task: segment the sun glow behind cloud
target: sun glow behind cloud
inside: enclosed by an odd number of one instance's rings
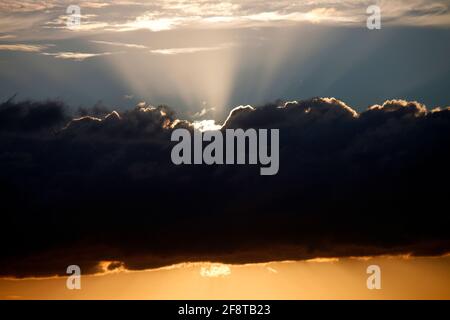
[[[42,83],[52,89],[51,94],[59,94],[67,87],[73,88],[70,96],[93,96],[96,100],[114,91],[122,100],[148,101],[155,105],[165,103],[178,107],[188,115],[193,127],[201,131],[218,130],[230,107],[240,104],[262,104],[277,98],[296,99],[279,93],[278,89],[291,88],[303,95],[303,83],[319,82],[319,95],[327,94],[339,83],[359,85],[354,78],[343,82],[352,70],[362,67],[358,79],[369,78],[378,71],[361,64],[364,59],[371,60],[383,47],[386,61],[391,62],[392,54],[402,53],[412,43],[431,52],[446,52],[448,47],[437,48],[413,41],[418,33],[393,50],[386,40],[393,34],[379,38],[375,32],[367,43],[368,33],[359,38],[357,33],[365,28],[367,2],[354,0],[344,1],[273,1],[259,0],[216,2],[199,0],[191,1],[90,1],[82,3],[82,24],[76,28],[68,28],[65,10],[71,0],[27,1],[5,0],[0,3],[0,50],[2,66],[2,86],[19,83],[21,88],[30,82],[38,93]],[[119,297],[156,298],[362,298],[411,298],[436,296],[450,298],[448,258],[415,258],[391,257],[345,259],[339,258],[318,258],[300,262],[278,262],[235,266],[217,263],[186,263],[154,270],[132,271],[122,261],[100,261],[98,274],[84,277],[87,290],[81,292],[65,291],[63,278],[32,280],[0,280],[0,298],[48,298],[57,297],[80,298]],[[380,1],[386,26],[429,26],[448,29],[450,21],[449,1],[404,0]],[[436,64],[427,64],[434,56],[423,56],[398,55],[406,62],[398,70],[417,70],[419,77],[397,78],[395,74],[384,77],[382,83],[370,82],[369,89],[401,83],[399,92],[403,93],[423,82],[433,86],[449,68],[438,58]],[[381,263],[387,283],[382,292],[369,292],[364,288],[366,263]],[[25,64],[30,72],[29,81],[22,81],[23,73],[5,69],[9,64],[19,69]],[[110,117],[120,119],[119,113],[112,112],[104,118],[83,117],[73,120],[72,124],[88,119],[100,122]],[[141,112],[158,111],[163,118],[167,113],[144,103]],[[349,39],[334,30],[358,30]],[[245,91],[240,102],[232,101],[235,92]],[[163,129],[173,127],[178,120],[163,122]],[[411,274],[419,275],[413,284],[407,276]],[[15,88],[10,86],[1,93],[15,92]],[[432,66],[420,69],[419,61]],[[47,84],[48,79],[54,79],[53,86]],[[352,87],[351,95],[356,95],[357,89]],[[120,83],[118,90],[110,84]],[[78,76],[81,82],[70,82]],[[177,103],[167,101],[175,96]],[[21,93],[28,94],[26,86]],[[356,119],[359,113],[351,112]],[[382,67],[377,70],[390,71]]]
[[[200,275],[203,277],[221,277],[228,276],[231,274],[231,270],[229,266],[224,264],[210,264],[206,266],[202,266],[200,270]]]
[[[323,258],[306,261],[291,261],[236,265],[205,262],[184,263],[157,269],[137,271],[127,270],[121,262],[105,261],[100,264],[100,273],[81,277],[82,290],[68,290],[65,285],[66,277],[37,278],[17,280],[11,279],[0,279],[0,299],[450,299],[450,257],[427,257],[379,256],[381,257],[345,258]],[[382,274],[382,290],[368,290],[366,286],[367,274],[367,266],[376,264],[380,266]]]
[[[219,130],[223,127],[220,125],[216,124],[215,120],[203,120],[199,121],[194,121],[193,124],[194,128],[202,132],[206,131],[210,131]]]
[[[200,0],[176,1],[88,1],[81,3],[81,25],[76,28],[68,28],[66,8],[72,2],[63,0],[56,0],[43,2],[6,0],[0,4],[0,40],[8,42],[0,44],[0,51],[18,51],[30,53],[42,53],[47,56],[74,63],[97,57],[108,62],[112,70],[123,82],[128,94],[151,100],[155,97],[177,96],[177,102],[194,114],[205,107],[198,102],[206,101],[208,108],[217,108],[217,116],[227,115],[225,109],[232,107],[231,98],[239,88],[240,70],[252,64],[254,55],[258,57],[259,67],[252,71],[257,75],[250,80],[254,88],[252,95],[256,103],[266,102],[268,89],[273,88],[280,75],[280,68],[293,54],[292,50],[300,40],[308,39],[307,46],[295,57],[298,64],[303,63],[302,75],[305,79],[316,71],[309,60],[337,40],[326,34],[311,34],[304,25],[319,25],[365,27],[367,3],[355,0],[345,1],[255,1],[224,1],[216,2]],[[435,25],[444,27],[450,24],[449,2],[438,0],[431,1],[419,0],[409,1],[403,0],[379,1],[383,14],[383,21],[388,25]],[[75,39],[86,48],[61,48],[59,44],[51,51],[43,45],[34,42],[45,39],[47,44],[50,40]],[[337,83],[353,65],[340,64],[342,69],[324,80],[324,86],[330,87]],[[255,37],[243,37],[244,31],[254,30]],[[117,56],[113,46],[127,51]],[[361,52],[354,52],[354,59],[364,56]],[[271,43],[270,47],[262,46],[265,41]],[[268,37],[266,30],[273,33]],[[164,32],[164,38],[157,36]],[[34,43],[24,41],[32,39]]]

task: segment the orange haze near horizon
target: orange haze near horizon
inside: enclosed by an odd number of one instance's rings
[[[66,286],[67,277],[62,277],[23,279],[0,279],[0,299],[176,299],[289,299],[450,299],[450,255],[439,257],[425,257],[391,256],[351,258],[321,258],[304,261],[291,261],[238,265],[231,265],[216,263],[184,263],[154,270],[132,271],[122,268],[100,274],[81,276],[81,290],[69,290]],[[368,290],[366,283],[369,276],[366,272],[369,265],[378,265],[381,269],[381,290]]]

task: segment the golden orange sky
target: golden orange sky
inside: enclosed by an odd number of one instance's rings
[[[59,277],[40,279],[0,279],[0,299],[7,299],[450,299],[450,254],[442,257],[420,257],[394,256],[355,258],[316,259],[307,261],[296,261],[274,262],[262,264],[230,265],[211,263],[185,263],[153,270],[137,271],[119,270],[102,274],[81,276],[81,290],[67,290],[66,285],[66,277]],[[367,290],[366,282],[369,275],[366,270],[369,265],[378,265],[381,269],[381,290]]]

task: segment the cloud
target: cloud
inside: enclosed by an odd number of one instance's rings
[[[82,7],[85,8],[102,8],[107,7],[111,5],[111,3],[107,2],[98,1],[94,1],[88,2],[90,1],[85,1],[82,3]]]
[[[10,35],[6,34],[7,35],[0,35],[0,40],[3,40],[15,38],[15,37],[14,35]]]
[[[208,47],[196,47],[176,48],[160,49],[150,50],[150,53],[160,55],[172,55],[187,54],[191,54],[195,53],[213,51],[220,50],[231,47],[231,45],[229,44],[224,44],[224,45]]]
[[[48,0],[44,1],[40,0],[5,0],[0,3],[0,12],[11,13],[18,12],[23,13],[39,11],[45,11],[62,8],[66,8],[73,3],[68,0]],[[83,1],[80,6],[83,8],[100,8],[107,7],[110,3],[99,1]]]
[[[207,266],[202,266],[200,270],[200,275],[203,277],[213,278],[218,277],[223,277],[228,276],[231,274],[231,270],[229,266],[222,264],[211,264]]]
[[[95,14],[81,14],[78,16],[80,20],[80,24],[67,24],[71,20],[71,16],[67,15],[61,15],[50,21],[48,21],[44,24],[43,28],[48,29],[58,29],[67,30],[75,32],[85,32],[89,31],[102,30],[108,27],[110,25],[106,22],[104,22],[93,20],[94,18],[99,17]]]
[[[215,120],[202,120],[200,121],[194,121],[192,124],[195,129],[200,131],[202,132],[207,131],[211,131],[220,130],[222,126],[218,124],[216,124]]]
[[[117,52],[113,53],[113,52],[92,53],[75,52],[58,52],[54,53],[41,53],[44,55],[48,56],[52,56],[59,59],[71,60],[78,61],[83,61],[87,59],[95,57],[111,55],[117,53]]]
[[[337,1],[323,0],[308,1],[236,0],[216,2],[199,0],[191,1],[175,2],[162,0],[149,1],[130,1],[114,0],[107,2],[84,2],[80,5],[82,12],[82,24],[74,30],[82,32],[90,32],[105,31],[122,32],[140,30],[149,30],[155,32],[186,28],[199,28],[274,27],[280,27],[302,23],[318,23],[332,25],[348,25],[365,27],[367,16],[366,9],[372,2],[356,0]],[[380,6],[384,25],[431,26],[450,26],[450,3],[446,0],[390,0],[377,2]],[[15,26],[9,31],[23,30],[24,14],[41,17],[34,23],[37,28],[64,29],[71,29],[66,26],[65,10],[72,2],[63,0],[45,1],[21,1],[7,0],[0,3],[0,13],[6,18],[14,18],[7,24]],[[7,26],[1,25],[0,32],[5,32]],[[15,24],[14,19],[22,22]],[[26,17],[29,22],[31,17]]]
[[[161,31],[165,31],[173,29],[177,26],[183,24],[192,19],[191,17],[158,17],[158,13],[148,12],[144,14],[135,18],[134,20],[126,22],[126,23],[110,25],[111,28],[116,30],[120,32],[138,30],[145,29],[156,32]]]
[[[5,12],[9,13],[16,12],[27,12],[47,10],[53,8],[57,5],[58,1],[51,0],[49,1],[35,1],[27,0],[29,1],[11,0],[5,0],[0,3],[0,12]]]
[[[91,42],[99,44],[103,44],[107,45],[124,47],[128,48],[147,49],[148,47],[144,45],[133,44],[127,43],[115,42],[103,41],[95,40],[91,40]]]
[[[5,244],[0,255],[0,276],[45,276],[64,273],[69,264],[81,265],[84,274],[97,272],[101,261],[121,261],[116,267],[134,270],[165,266],[180,262],[210,261],[214,263],[241,263],[386,254],[437,255],[450,251],[449,218],[446,212],[450,154],[450,107],[430,112],[422,103],[391,100],[358,113],[342,101],[331,98],[316,98],[309,100],[270,104],[258,107],[238,107],[233,110],[222,128],[276,128],[280,130],[280,170],[276,176],[259,176],[259,166],[243,165],[205,166],[174,166],[170,159],[171,147],[170,136],[173,129],[182,127],[192,130],[195,124],[178,118],[168,106],[151,107],[143,103],[127,111],[115,112],[101,105],[75,112],[61,102],[16,102],[12,99],[0,104],[0,182],[2,222],[1,243]]]
[[[224,26],[261,26],[278,27],[302,22],[351,25],[359,25],[364,26],[367,18],[366,10],[369,5],[367,2],[354,0],[350,1],[331,1],[327,0],[307,1],[234,1],[222,2],[196,1],[177,3],[159,1],[152,3],[152,10],[145,13],[126,23],[121,28],[120,24],[115,26],[127,31],[131,30],[146,29],[153,31],[169,30],[186,26],[211,27],[216,24]],[[384,20],[387,24],[406,25],[449,25],[449,3],[444,0],[427,1],[423,0],[416,0],[412,3],[405,0],[379,2]]]
[[[206,108],[201,108],[203,109],[198,112],[197,112],[192,115],[193,118],[200,118],[204,117],[209,114],[214,112],[216,109],[214,107],[208,108],[204,107]],[[206,104],[206,102],[203,103]]]
[[[270,273],[274,273],[276,274],[279,272],[277,270],[271,267],[267,266],[266,268]]]
[[[48,47],[46,46],[40,45],[20,44],[0,44],[0,51],[12,51],[31,52],[40,52]]]
[[[13,98],[1,104],[0,115],[1,132],[20,132],[24,133],[29,132],[38,132],[42,130],[59,130],[65,122],[69,121],[69,117],[65,115],[64,104],[58,101],[48,101],[41,103],[29,101],[23,101],[18,105],[12,102]]]

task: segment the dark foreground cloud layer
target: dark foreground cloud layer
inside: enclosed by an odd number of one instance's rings
[[[218,261],[230,263],[258,262],[285,259],[302,259],[315,257],[407,253],[419,255],[437,255],[450,251],[450,219],[448,213],[448,186],[450,175],[450,109],[430,111],[417,102],[390,101],[358,114],[339,100],[318,98],[312,100],[237,109],[231,113],[223,128],[275,128],[280,130],[280,170],[276,176],[259,176],[259,165],[179,166],[172,165],[170,134],[175,127],[192,128],[188,121],[178,121],[170,108],[163,106],[156,108],[141,105],[132,110],[116,113],[99,106],[88,110],[80,110],[77,118],[68,114],[68,109],[62,102],[4,102],[0,107],[0,193],[1,232],[0,275],[21,277],[63,274],[69,264],[81,265],[83,273],[97,271],[99,261],[122,261],[129,270],[157,267],[185,261]]]

